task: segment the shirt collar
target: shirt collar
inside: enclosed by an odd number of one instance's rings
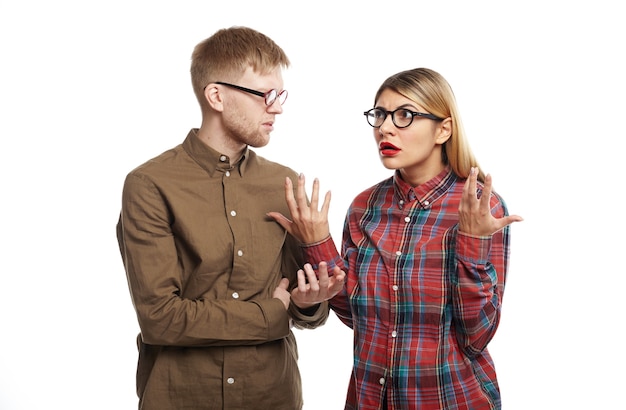
[[[220,153],[204,143],[198,137],[198,128],[191,129],[183,143],[183,148],[194,161],[203,168],[213,177],[216,171],[222,172],[231,171],[236,168],[242,177],[245,171],[249,156],[249,146],[245,149],[241,156],[233,161],[229,156]]]
[[[417,200],[421,204],[425,206],[429,206],[443,195],[448,189],[451,184],[455,182],[457,178],[448,165],[439,174],[424,183],[414,187],[402,179],[400,171],[396,170],[393,177],[395,193],[401,202],[409,203]]]

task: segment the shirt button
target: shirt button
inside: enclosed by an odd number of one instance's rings
[[[219,160],[222,162],[224,162],[228,159],[227,158],[225,155],[221,155],[223,156],[220,156]]]
[[[236,211],[233,210],[230,212],[231,216],[236,216],[237,212],[236,214]]]
[[[379,382],[382,386],[383,384],[384,386],[385,380],[382,376],[379,380]]]
[[[410,222],[410,216],[409,218],[408,216],[404,218],[405,222],[408,222],[406,223]]]
[[[395,292],[396,291],[400,288],[396,285],[393,285],[392,288]]]
[[[428,205],[429,207],[429,201],[425,201],[424,200],[423,205],[427,207]]]
[[[234,292],[233,291],[232,296],[234,299],[238,299],[239,297],[239,296],[238,292]]]
[[[226,171],[225,173],[226,177],[229,177],[230,175],[230,171]]]
[[[399,256],[403,255],[402,254],[402,252],[400,251],[396,251],[396,255]]]
[[[392,331],[391,335],[392,335],[393,338],[397,337],[397,333],[396,331]]]
[[[242,250],[238,250],[237,255],[239,256],[243,256],[243,251]]]
[[[233,384],[235,382],[234,378],[230,377],[227,379],[227,383],[229,384]]]

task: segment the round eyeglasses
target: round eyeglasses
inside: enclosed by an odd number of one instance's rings
[[[381,127],[388,115],[391,115],[393,124],[398,128],[405,128],[411,125],[415,116],[417,117],[440,121],[444,119],[432,114],[414,111],[404,108],[399,108],[393,111],[389,111],[379,108],[374,108],[364,112],[365,117],[370,125],[375,128]]]
[[[281,105],[283,105],[286,100],[288,95],[287,90],[283,90],[279,92],[275,89],[272,89],[267,92],[263,92],[232,84],[219,81],[215,83],[236,89],[245,92],[262,97],[264,97],[265,103],[268,107],[272,105],[277,99]]]

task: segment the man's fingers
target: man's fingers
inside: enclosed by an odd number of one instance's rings
[[[335,266],[332,271],[335,278],[340,280],[343,282],[345,279],[345,272],[342,270],[337,266]]]
[[[327,288],[329,284],[329,277],[327,263],[322,261],[319,265],[318,273],[319,279],[319,286],[322,290],[323,289]]]
[[[298,306],[308,305],[320,303],[333,297],[343,289],[346,274],[338,267],[332,268],[332,275],[329,275],[327,262],[320,262],[319,269],[317,274],[310,263],[306,263],[302,269],[298,270],[297,274],[298,280],[298,287],[291,292]]]
[[[311,265],[307,263],[306,265],[305,263],[305,272],[307,273],[307,277],[309,286],[312,291],[317,292],[319,291],[320,287],[319,281],[315,272]]]
[[[342,270],[337,266],[335,266],[333,270],[333,275],[332,279],[333,281],[331,285],[331,292],[336,293],[338,292],[343,288],[345,279],[345,272]]]
[[[300,269],[299,271],[298,269],[297,275],[298,291],[304,294],[307,290],[307,286],[306,275],[304,271],[305,270]],[[306,264],[305,267],[306,269]]]
[[[299,279],[299,289],[304,292],[308,290],[319,291],[319,282],[316,274],[314,270],[311,265],[308,263],[304,265],[304,272],[302,279],[302,287]],[[306,274],[306,279],[304,276]]]
[[[288,290],[289,286],[289,280],[286,278],[282,278],[280,282],[279,281],[279,287],[285,290]]]

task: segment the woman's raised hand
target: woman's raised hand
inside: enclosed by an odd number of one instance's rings
[[[324,201],[320,210],[319,208],[319,180],[315,178],[313,184],[310,204],[307,198],[305,186],[305,178],[303,174],[299,174],[298,183],[294,196],[293,182],[287,177],[285,183],[285,198],[291,214],[291,220],[279,212],[268,212],[267,215],[272,218],[301,242],[306,244],[318,242],[327,238],[330,234],[328,215],[331,196],[330,190],[325,194]]]
[[[481,197],[477,198],[477,179],[478,171],[475,167],[471,167],[470,174],[465,183],[459,208],[459,231],[468,234],[478,236],[488,236],[493,234],[508,225],[514,222],[522,221],[523,217],[516,215],[511,215],[500,218],[496,218],[492,215],[490,205],[490,200],[492,192],[492,179],[491,175],[487,174],[485,180]]]

